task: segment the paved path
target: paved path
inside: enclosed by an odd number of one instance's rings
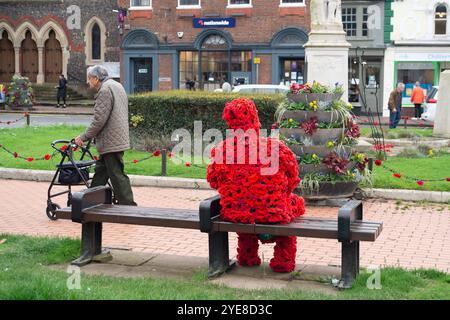
[[[361,266],[400,266],[410,269],[422,267],[427,268],[436,268],[450,273],[450,205],[430,205],[422,206],[407,203],[397,204],[393,201],[370,200],[365,202],[365,219],[384,221],[384,231],[375,243],[361,243]],[[45,215],[47,183],[5,180],[0,180],[0,233],[7,233],[79,237],[81,227],[69,221],[49,221]],[[115,248],[124,248],[142,251],[178,255],[206,257],[208,253],[207,242],[207,235],[193,230],[189,230],[139,226],[104,224],[104,246]],[[214,191],[200,190],[141,187],[134,187],[136,201],[142,206],[154,206],[158,207],[196,209],[201,200],[214,195]],[[340,265],[340,247],[338,242],[334,240],[300,238],[298,244],[297,263],[323,265]],[[338,209],[320,208],[308,208],[307,216],[336,218]],[[265,261],[272,257],[272,245],[265,245],[263,251]],[[233,233],[230,237],[231,254],[235,255],[236,239]],[[66,201],[62,199],[58,202],[62,205]]]
[[[40,126],[63,125],[61,124],[70,125],[88,125],[92,119],[92,115],[86,115],[74,114],[70,115],[60,114],[31,114],[30,119],[30,126]],[[22,119],[16,123],[6,124],[5,122],[14,120],[22,118],[24,114],[10,113],[0,113],[0,123],[0,128],[14,128],[26,126],[26,118]]]

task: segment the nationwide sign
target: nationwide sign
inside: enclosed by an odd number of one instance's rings
[[[211,27],[220,28],[233,28],[236,26],[236,22],[235,18],[195,18],[193,21],[194,28],[207,28]]]

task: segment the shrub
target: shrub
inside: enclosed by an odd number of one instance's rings
[[[222,113],[226,103],[237,98],[244,97],[252,99],[258,108],[262,129],[270,129],[274,121],[274,115],[278,105],[285,98],[281,95],[264,95],[258,94],[252,95],[248,95],[224,93],[215,93],[200,91],[166,91],[139,95],[134,95],[129,98],[130,103],[129,110],[130,114],[143,116],[143,121],[137,127],[132,130],[143,135],[148,135],[152,137],[159,137],[170,136],[174,130],[182,128],[186,129],[192,133],[194,128],[194,121],[202,121],[202,128],[203,132],[208,129],[215,128],[224,132],[227,128],[225,121],[222,120]]]
[[[12,108],[27,107],[31,107],[33,98],[33,90],[30,83],[29,79],[27,77],[23,77],[16,75],[14,75],[10,84],[6,86],[6,99],[5,104]]]

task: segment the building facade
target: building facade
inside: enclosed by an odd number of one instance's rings
[[[120,6],[128,9],[127,15],[123,23],[124,35],[121,47],[121,78],[128,93],[175,89],[185,89],[192,82],[200,89],[211,90],[219,88],[224,81],[234,84],[256,83],[261,84],[289,84],[294,81],[301,82],[305,81],[305,56],[303,44],[307,42],[310,25],[309,0],[143,0],[120,0]]]
[[[386,48],[384,35],[385,25],[385,1],[349,0],[342,0],[342,18],[344,29],[347,34],[347,40],[351,45],[349,56],[349,101],[354,105],[356,113],[366,111],[362,106],[362,102],[361,95],[364,95],[368,108],[373,112],[382,112],[382,105],[384,82],[384,53]],[[360,58],[364,63],[364,68],[359,62]]]
[[[389,36],[392,42],[386,51],[384,68],[385,78],[384,107],[384,114],[388,115],[387,102],[390,92],[398,82],[406,83],[406,89],[403,95],[403,106],[411,106],[410,97],[414,83],[420,81],[424,89],[428,90],[433,86],[438,85],[441,72],[450,68],[450,27],[448,19],[448,13],[450,9],[450,0],[429,0],[425,1],[415,0],[407,1],[394,1],[391,6],[392,24],[393,29]]]
[[[88,66],[96,64],[105,64],[119,77],[121,37],[118,30],[117,13],[112,11],[118,9],[117,0],[93,0],[89,1],[79,0],[62,1],[58,0],[48,1],[1,1],[0,2],[0,82],[9,82],[14,73],[29,77],[33,83],[56,83],[60,74],[64,74],[72,84],[86,84],[86,70]]]

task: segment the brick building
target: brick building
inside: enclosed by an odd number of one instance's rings
[[[309,0],[119,0],[119,6],[129,9],[123,25],[124,32],[121,48],[121,79],[128,93],[174,89],[185,89],[187,81],[195,81],[199,89],[212,90],[220,87],[225,79],[232,84],[241,83],[280,84],[295,81],[302,82],[304,77],[305,59],[303,44],[307,42],[310,25]]]
[[[119,75],[120,49],[121,36],[118,28],[117,13],[112,11],[118,9],[117,0],[74,0],[62,1],[58,0],[44,1],[38,1],[0,0],[0,82],[8,82],[15,72],[29,77],[34,83],[55,83],[61,73],[65,74],[71,84],[86,84],[86,69],[89,65],[104,64]]]

